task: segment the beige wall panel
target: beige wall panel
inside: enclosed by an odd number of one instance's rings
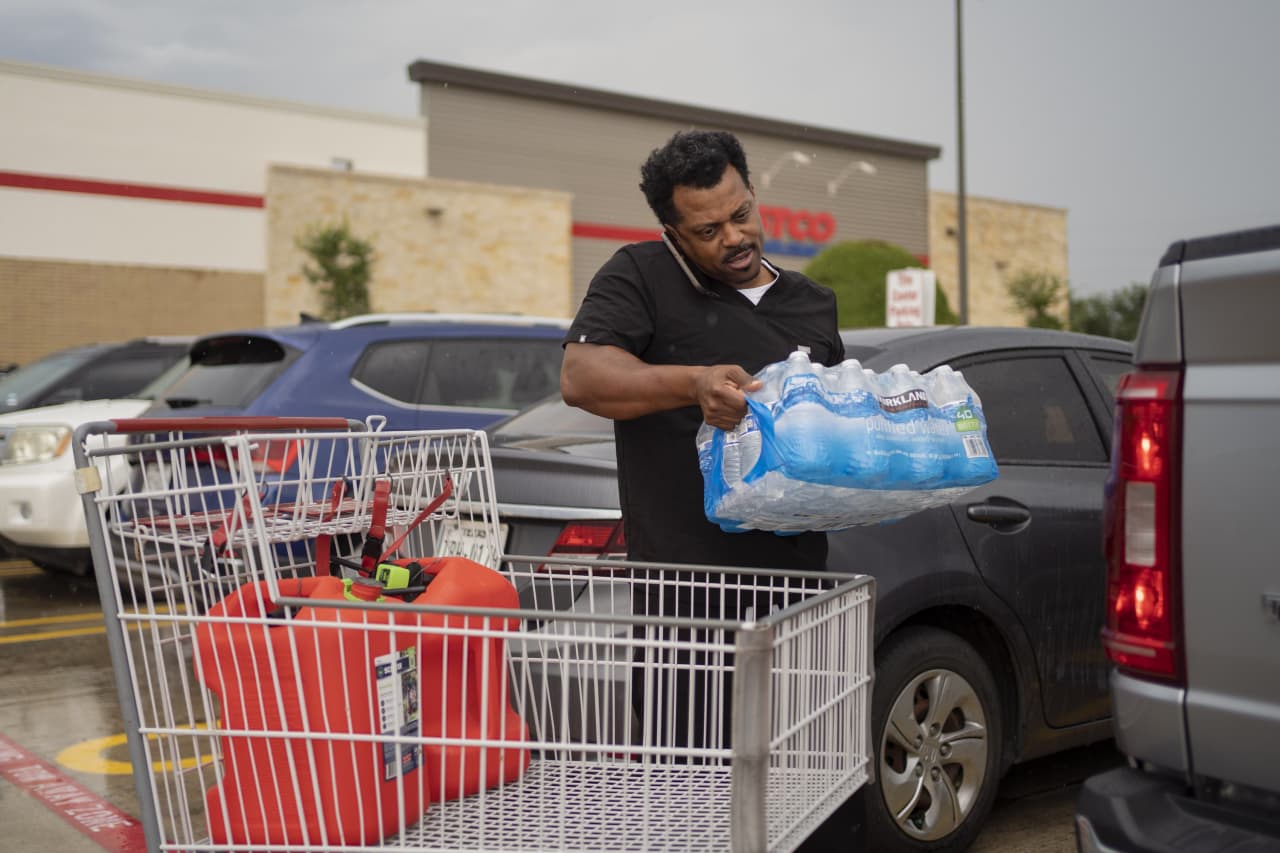
[[[971,325],[1023,326],[1026,321],[1008,298],[1006,283],[1020,272],[1045,272],[1058,276],[1065,283],[1069,282],[1067,258],[1067,213],[1064,209],[967,196],[966,201],[966,220],[968,249],[969,317]],[[933,192],[930,196],[930,238],[932,267],[954,310],[959,310],[958,284],[957,197],[953,193]],[[1068,314],[1068,296],[1065,292],[1055,314],[1066,322]]]
[[[675,131],[687,126],[670,120],[450,85],[423,85],[423,111],[430,121],[427,159],[432,177],[551,188],[572,192],[574,222],[656,230],[655,220],[638,189],[640,163]],[[859,151],[833,145],[735,130],[745,146],[761,204],[834,214],[837,226],[833,241],[871,238],[892,241],[923,257],[928,251],[926,162],[922,159]],[[575,307],[594,271],[620,245],[607,240],[576,238],[572,276]],[[784,166],[765,188],[760,178],[779,157],[797,149],[813,158],[808,166]],[[853,160],[867,160],[878,168],[875,176],[853,171],[831,195],[827,187]],[[782,265],[801,269],[808,259],[772,253]]]
[[[49,261],[0,257],[0,301],[9,333],[0,339],[0,363],[28,363],[36,358],[67,347],[96,342],[115,342],[148,335],[196,335],[262,325],[263,278],[259,274],[221,271]]]
[[[355,235],[373,243],[376,255],[370,299],[375,311],[510,312],[529,315],[566,316],[572,311],[569,283],[571,217],[569,196],[563,193],[444,180],[404,179],[273,165],[269,173],[267,197],[268,253],[264,312],[269,324],[295,322],[299,312],[321,313],[319,294],[301,273],[306,258],[295,242],[310,226],[347,222]]]

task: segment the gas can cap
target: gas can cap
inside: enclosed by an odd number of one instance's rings
[[[352,600],[375,601],[382,599],[383,583],[377,579],[360,577],[361,578],[347,579],[347,597]]]

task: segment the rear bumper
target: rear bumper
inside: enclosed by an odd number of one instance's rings
[[[1126,767],[1122,767],[1089,778],[1084,784],[1077,804],[1076,827],[1078,850],[1082,853],[1170,853],[1177,850],[1192,853],[1213,853],[1230,850],[1234,853],[1274,853],[1280,850],[1280,825],[1274,835],[1248,825],[1233,812],[1194,800],[1180,782]]]

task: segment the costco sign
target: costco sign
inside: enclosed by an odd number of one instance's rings
[[[767,236],[774,239],[788,239],[796,241],[810,241],[814,243],[825,243],[831,239],[836,229],[835,217],[829,212],[812,212],[805,210],[794,211],[785,207],[761,205],[760,210],[764,231]]]
[[[786,207],[767,205],[759,207],[765,239],[765,252],[797,256],[813,256],[836,234],[836,218],[830,212],[824,211],[793,210]]]

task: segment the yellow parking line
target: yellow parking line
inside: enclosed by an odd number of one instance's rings
[[[106,628],[105,623],[86,627],[0,636],[0,645],[3,645],[99,634],[105,634]],[[42,617],[0,622],[0,630],[16,627],[30,627],[39,625],[62,624],[80,621],[95,620],[101,621],[103,617],[101,613],[94,614]],[[129,622],[128,630],[139,630],[145,623]],[[168,608],[158,609],[155,615],[159,616],[168,612]],[[186,610],[180,606],[179,610]]]
[[[118,748],[126,743],[126,735],[119,734],[83,741],[68,747],[58,754],[55,760],[67,768],[81,772],[108,775],[131,775],[133,770],[132,764],[126,761],[107,758],[104,753],[113,748]],[[183,757],[180,761],[181,769],[191,769],[200,765],[212,763],[215,759],[211,754],[198,757]],[[173,771],[173,764],[169,761],[154,761],[153,770],[158,773]],[[207,724],[198,723],[189,728],[202,731],[207,729]],[[149,733],[147,740],[158,740],[159,736]]]
[[[0,645],[3,645],[61,638],[99,634],[105,634],[105,624],[101,626],[45,632],[22,634],[0,637]]]
[[[102,620],[103,614],[99,611],[80,614],[30,618],[0,621],[0,631],[10,628],[23,627],[38,625],[63,624],[75,622]]]
[[[6,559],[4,560],[0,560],[0,568],[5,568],[24,567],[31,568],[32,564],[28,561],[24,559]]]
[[[17,577],[25,577],[38,575],[42,572],[39,568],[28,565],[24,567],[14,566],[16,567],[0,567],[0,578]]]

